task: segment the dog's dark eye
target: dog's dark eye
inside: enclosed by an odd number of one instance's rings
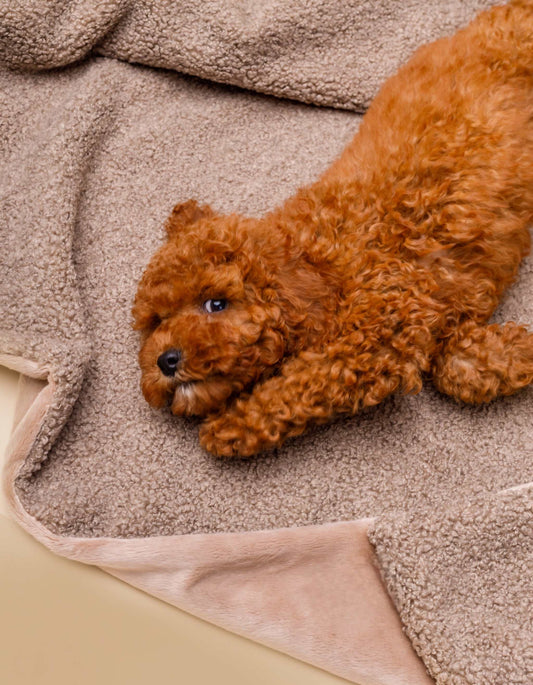
[[[209,299],[204,302],[203,307],[206,312],[210,313],[214,313],[222,311],[227,307],[227,301],[224,299]]]

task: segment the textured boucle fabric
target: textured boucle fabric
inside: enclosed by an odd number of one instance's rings
[[[136,334],[131,328],[131,306],[141,271],[164,237],[163,222],[175,203],[194,197],[221,212],[265,213],[324,171],[358,129],[359,111],[370,101],[380,83],[421,43],[451,32],[491,2],[326,2],[189,2],[0,3],[1,173],[0,352],[45,365],[56,392],[17,479],[17,493],[26,511],[51,531],[60,536],[131,538],[145,536],[252,531],[376,517],[371,535],[385,580],[413,644],[437,683],[525,683],[531,680],[531,573],[531,500],[528,489],[510,490],[533,480],[533,389],[479,408],[459,406],[427,385],[421,395],[393,399],[352,419],[321,428],[269,455],[246,460],[218,461],[199,449],[196,424],[147,407],[140,393]],[[529,257],[497,313],[496,320],[533,321],[533,259]],[[319,108],[301,102],[331,105],[341,109]],[[265,93],[293,98],[296,102],[268,97]]]
[[[170,0],[163,3],[152,0],[106,0],[96,3],[86,0],[43,2],[28,0],[14,4],[3,0],[0,30],[0,56],[6,64],[19,68],[46,69],[65,65],[86,56],[91,52],[135,63],[171,69],[220,82],[252,89],[256,91],[318,104],[358,110],[366,108],[382,82],[420,45],[453,32],[472,18],[478,10],[497,4],[495,0],[447,0],[444,4],[420,0],[346,0],[342,3],[322,0],[203,0]]]
[[[389,588],[411,639],[436,681],[459,685],[463,683],[530,683],[533,675],[533,488],[529,486],[507,491],[491,497],[480,497],[454,510],[442,508],[438,511],[412,512],[381,518],[370,531],[370,539],[378,549],[378,558]]]

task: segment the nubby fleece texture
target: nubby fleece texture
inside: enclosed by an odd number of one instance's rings
[[[179,2],[11,2],[0,0],[0,126],[1,160],[0,361],[34,378],[25,383],[3,481],[17,521],[51,549],[70,558],[94,564],[186,610],[327,669],[361,685],[530,683],[532,670],[532,388],[475,408],[460,404],[426,384],[418,395],[392,397],[352,418],[315,428],[264,456],[230,460],[215,459],[198,444],[198,420],[151,408],[140,393],[139,333],[133,329],[131,311],[139,278],[165,237],[165,221],[176,204],[194,198],[221,213],[263,217],[326,171],[357,132],[363,112],[385,82],[420,45],[453,34],[494,3],[481,0],[358,2],[299,0]],[[527,256],[491,321],[527,324],[533,320],[533,260]]]

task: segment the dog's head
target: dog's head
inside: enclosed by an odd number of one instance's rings
[[[153,257],[141,279],[133,307],[134,327],[142,332],[142,343],[139,358],[142,374],[141,386],[144,396],[152,406],[161,407],[170,402],[172,412],[178,415],[205,415],[224,406],[228,398],[243,391],[260,377],[272,372],[286,351],[287,322],[281,311],[279,280],[283,246],[266,247],[263,242],[268,239],[257,235],[259,221],[234,215],[220,218],[208,208],[190,201],[176,207],[167,223],[168,241]]]

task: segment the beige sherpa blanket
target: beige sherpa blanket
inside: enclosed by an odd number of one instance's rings
[[[139,275],[163,237],[163,222],[175,203],[193,197],[223,212],[265,213],[324,170],[356,132],[362,112],[380,85],[418,45],[454,31],[491,3],[486,0],[349,0],[194,0],[0,1],[0,118],[2,154],[1,195],[0,362],[25,374],[4,480],[15,518],[49,548],[70,558],[98,565],[133,584],[204,618],[311,662],[362,685],[531,683],[533,678],[531,465],[533,389],[479,408],[461,407],[427,387],[418,397],[396,398],[351,420],[321,428],[269,455],[246,460],[218,461],[198,447],[196,424],[147,407],[140,393],[136,335],[130,327],[130,311]],[[533,323],[533,259],[529,259],[498,313],[498,319]]]

